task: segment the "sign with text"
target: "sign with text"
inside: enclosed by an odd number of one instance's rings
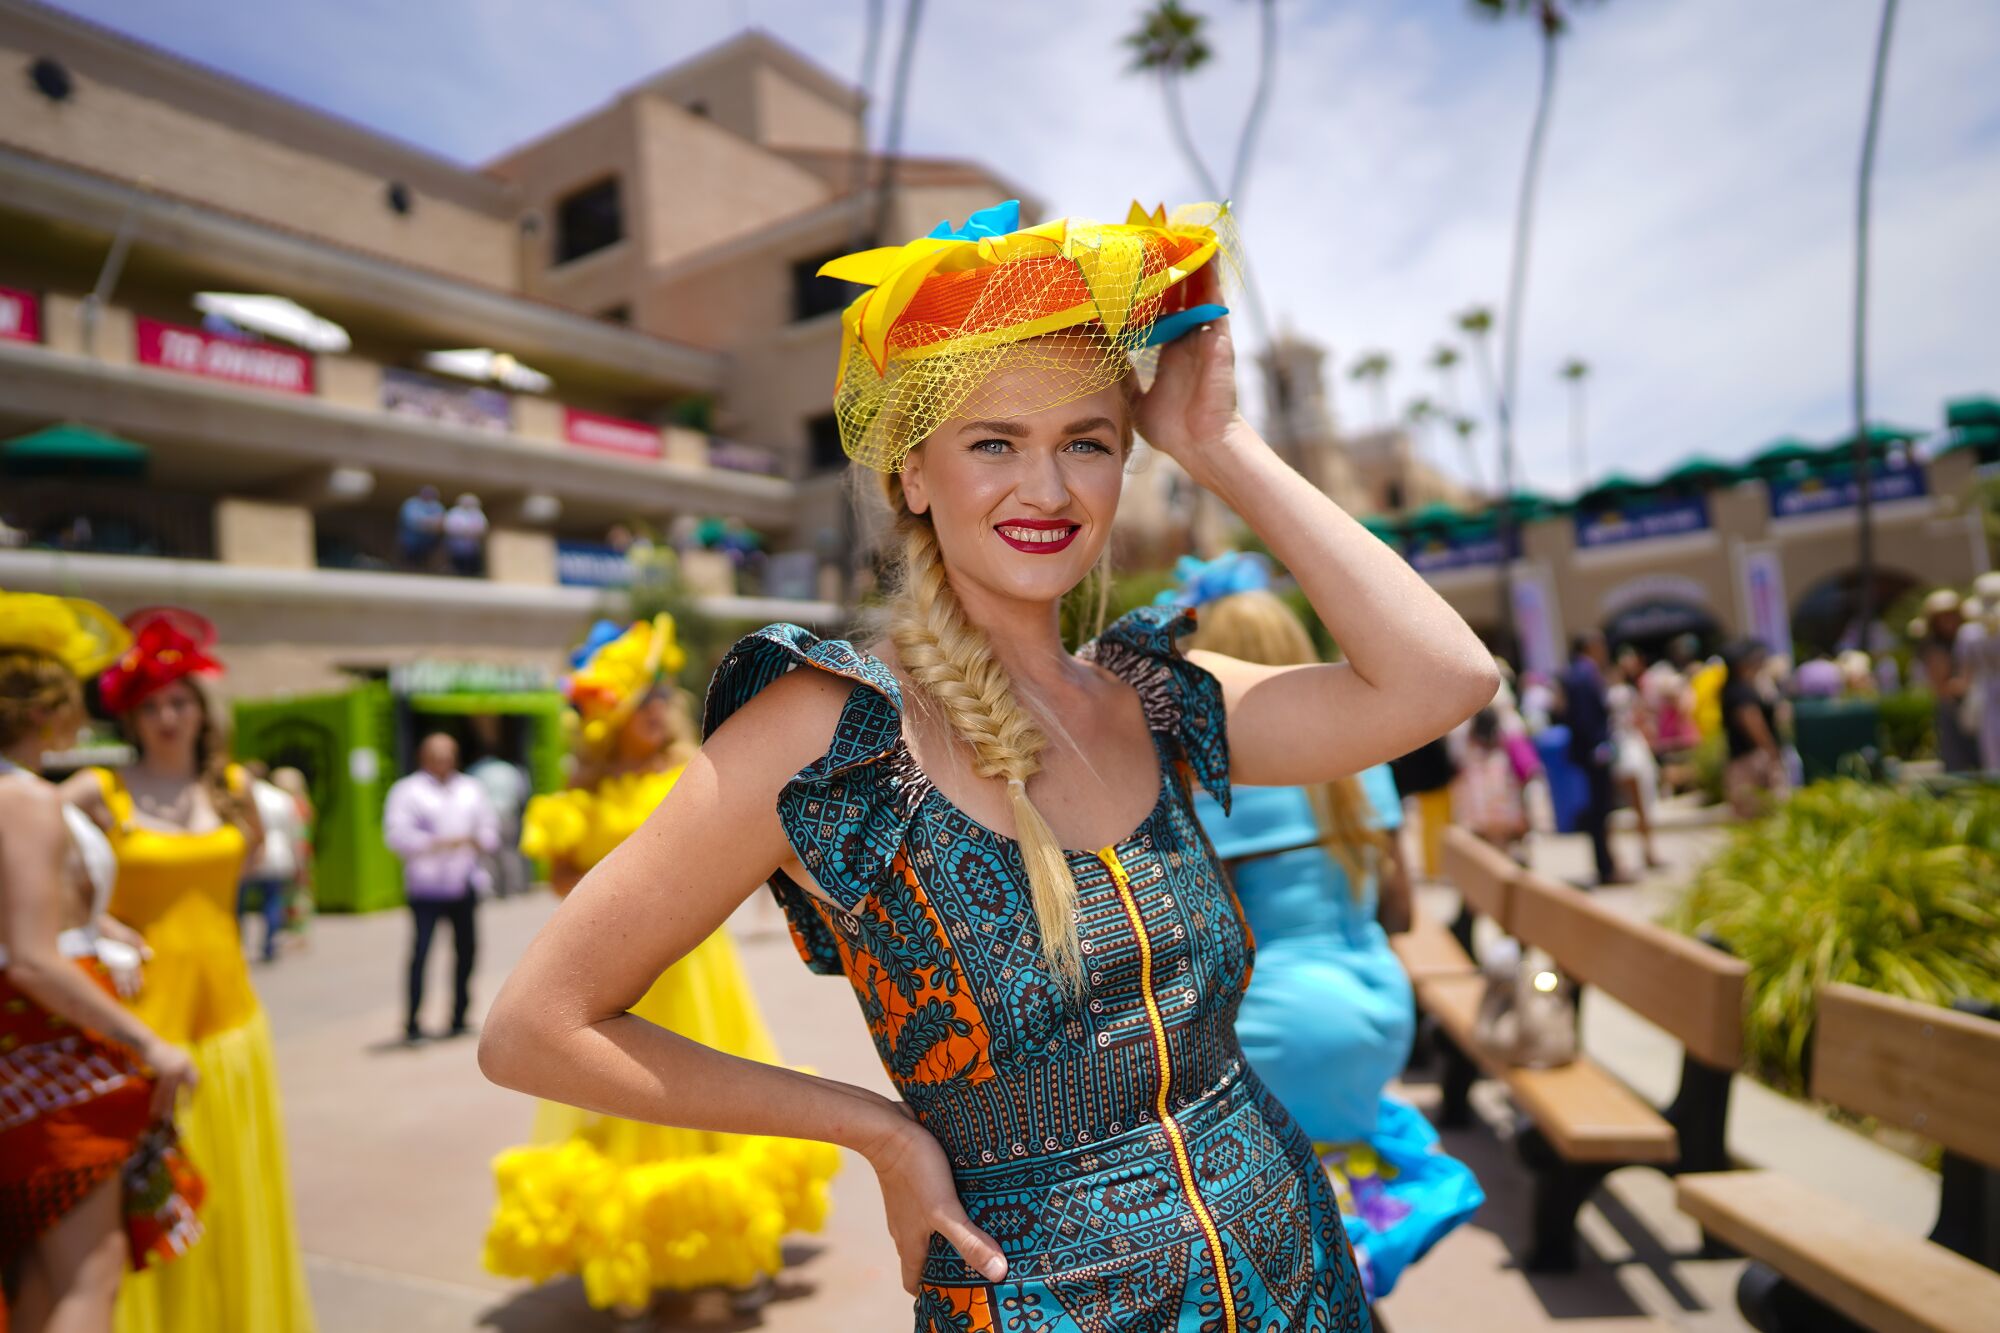
[[[39,343],[42,337],[39,299],[32,293],[12,288],[0,287],[0,340]]]
[[[559,540],[556,545],[556,571],[559,584],[567,586],[600,587],[625,587],[631,584],[633,577],[632,565],[624,552],[608,544],[576,541]]]
[[[384,411],[504,434],[512,429],[512,398],[500,390],[450,382],[423,373],[389,366],[382,371],[381,402]]]
[[[1411,533],[1407,540],[1406,558],[1416,571],[1427,574],[1457,569],[1496,565],[1501,561],[1502,547],[1497,531],[1489,528],[1470,531],[1443,530]],[[1511,535],[1511,557],[1519,558],[1519,529]]]
[[[1700,496],[1681,497],[1646,497],[1594,513],[1578,513],[1574,519],[1576,544],[1579,549],[1589,549],[1705,531],[1711,526],[1706,499]]]
[[[1773,518],[1785,518],[1830,512],[1855,507],[1858,503],[1858,485],[1854,477],[1807,474],[1799,477],[1776,477],[1768,482],[1770,513]],[[1920,497],[1927,493],[1923,468],[1912,464],[1895,464],[1879,459],[1871,467],[1871,503],[1883,503]]]
[[[295,394],[314,393],[314,363],[311,355],[288,348],[221,337],[199,329],[141,317],[136,318],[136,354],[140,364],[248,387]]]
[[[774,451],[763,447],[725,439],[710,437],[707,449],[707,460],[714,467],[763,475],[778,475],[782,469],[780,460]]]
[[[566,407],[564,411],[564,438],[570,444],[637,457],[658,458],[663,454],[663,440],[658,428],[649,424]]]

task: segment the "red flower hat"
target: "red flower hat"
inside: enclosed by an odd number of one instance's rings
[[[206,654],[218,638],[214,626],[202,616],[182,608],[158,607],[139,610],[126,617],[125,624],[133,636],[133,646],[99,677],[100,698],[106,710],[116,715],[128,712],[149,696],[190,674],[220,675],[223,665]]]

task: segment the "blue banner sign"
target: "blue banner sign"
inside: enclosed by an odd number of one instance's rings
[[[626,587],[633,581],[631,564],[624,553],[608,544],[558,540],[556,552],[556,570],[559,584],[567,586],[602,587]]]
[[[1706,498],[1699,496],[1674,497],[1659,496],[1637,498],[1616,507],[1592,513],[1579,513],[1574,518],[1576,545],[1580,550],[1706,531],[1711,526]]]
[[[1457,569],[1496,565],[1501,561],[1502,546],[1496,530],[1487,529],[1470,532],[1456,532],[1445,530],[1411,533],[1407,539],[1406,557],[1413,568],[1420,573],[1428,574]],[[1520,550],[1518,528],[1510,535],[1511,558],[1518,558]]]
[[[1768,482],[1770,513],[1773,518],[1786,518],[1837,511],[1858,505],[1858,485],[1852,476],[1830,477],[1812,474],[1797,477],[1775,477]],[[1894,464],[1878,460],[1871,470],[1871,502],[1882,503],[1921,497],[1927,493],[1924,469],[1913,464]]]

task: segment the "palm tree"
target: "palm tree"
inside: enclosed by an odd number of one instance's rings
[[[1572,357],[1561,366],[1557,375],[1569,384],[1570,431],[1571,437],[1573,482],[1579,493],[1586,487],[1588,479],[1585,414],[1585,383],[1590,373],[1590,366],[1581,359]]]
[[[1278,28],[1275,0],[1258,0],[1260,28],[1258,77],[1239,137],[1230,183],[1229,202],[1233,208],[1241,208],[1247,187],[1248,171],[1262,127],[1276,73],[1278,42]]]
[[[1183,8],[1177,0],[1160,0],[1143,14],[1138,27],[1122,41],[1133,53],[1130,71],[1157,74],[1167,108],[1169,125],[1180,151],[1208,197],[1219,199],[1225,197],[1192,138],[1181,94],[1181,79],[1208,63],[1214,54],[1203,34],[1206,17]]]
[[[913,59],[924,0],[907,0],[894,70],[887,122],[883,139],[882,164],[872,235],[872,244],[883,244],[886,235],[900,153]]]
[[[1349,378],[1354,382],[1368,384],[1371,388],[1375,409],[1377,427],[1386,427],[1389,423],[1386,382],[1394,364],[1388,352],[1376,350],[1362,354],[1349,370]]]
[[[1419,395],[1405,405],[1403,419],[1410,429],[1419,457],[1427,452],[1431,425],[1443,415],[1437,404],[1427,396]]]
[[[1470,341],[1476,356],[1486,394],[1497,418],[1500,411],[1499,392],[1495,377],[1490,344],[1493,316],[1490,308],[1483,306],[1471,306],[1454,318],[1456,326]]]
[[[1480,483],[1480,471],[1477,450],[1472,438],[1478,427],[1478,421],[1469,415],[1454,414],[1450,418],[1450,424],[1458,439],[1468,483],[1476,488]]]
[[[1534,117],[1518,197],[1502,341],[1502,379],[1495,401],[1500,464],[1498,482],[1503,499],[1515,490],[1514,445],[1512,407],[1517,385],[1519,335],[1532,230],[1533,203],[1552,102],[1556,69],[1557,41],[1568,25],[1562,0],[1472,0],[1476,9],[1489,18],[1503,18],[1512,12],[1533,17],[1541,35],[1541,73]],[[1512,515],[1508,504],[1503,503],[1497,514],[1502,557],[1500,561],[1503,623],[1509,644],[1513,639],[1508,550]]]
[[[1461,356],[1457,348],[1449,343],[1439,343],[1433,352],[1427,364],[1437,373],[1445,406],[1454,413],[1459,409],[1456,389],[1456,372]]]
[[[1866,415],[1867,307],[1870,209],[1874,160],[1889,49],[1899,0],[1885,0],[1878,34],[1858,182],[1852,387],[1854,414],[1854,466],[1857,490],[1857,623],[1860,647],[1869,648],[1869,633],[1875,614],[1875,578],[1872,521],[1872,462]]]

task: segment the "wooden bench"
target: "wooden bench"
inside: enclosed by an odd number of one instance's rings
[[[1859,1327],[1889,1333],[1989,1333],[2000,1326],[2000,1156],[2000,1021],[1834,984],[1820,991],[1810,1065],[1810,1088],[1814,1097],[1920,1134],[1944,1147],[1939,1221],[1928,1240],[1892,1230],[1861,1211],[1774,1171],[1738,1171],[1685,1175],[1676,1184],[1682,1210],[1754,1260],[1739,1286],[1739,1303],[1754,1326],[1770,1333]]]
[[[1414,984],[1439,977],[1472,975],[1478,966],[1450,928],[1423,915],[1421,911],[1413,907],[1410,930],[1388,936],[1390,946]]]
[[[1547,951],[1559,969],[1581,985],[1595,985],[1680,1041],[1684,1052],[1680,1090],[1670,1108],[1658,1110],[1586,1055],[1561,1068],[1540,1070],[1512,1067],[1480,1048],[1473,1035],[1486,982],[1481,975],[1439,977],[1417,982],[1418,1006],[1435,1020],[1445,1055],[1440,1119],[1448,1128],[1470,1124],[1469,1089],[1480,1074],[1503,1082],[1522,1117],[1515,1146],[1534,1174],[1531,1241],[1525,1267],[1538,1272],[1567,1271],[1576,1267],[1576,1212],[1611,1170],[1628,1165],[1651,1165],[1667,1171],[1714,1170],[1728,1165],[1723,1139],[1732,1073],[1741,1060],[1744,964],[1709,946],[1612,910],[1586,893],[1524,870],[1462,830],[1449,830],[1442,865],[1472,915],[1484,915],[1524,943]]]

